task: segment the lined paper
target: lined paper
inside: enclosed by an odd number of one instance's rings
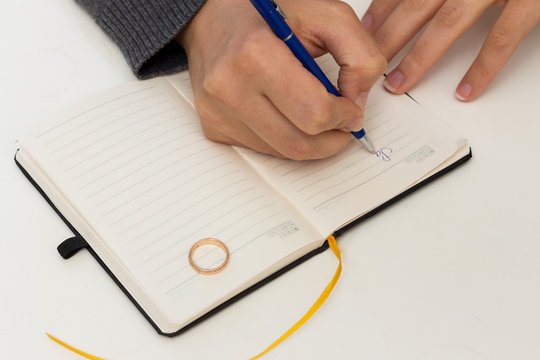
[[[243,149],[237,149],[258,171],[309,218],[321,233],[329,233],[367,212],[400,193],[456,152],[463,140],[428,112],[405,96],[390,96],[384,92],[381,81],[372,89],[365,113],[365,129],[375,146],[379,150],[378,157],[365,150],[362,145],[351,137],[351,143],[344,151],[331,158],[323,160],[298,162],[274,158]],[[322,69],[332,81],[336,84],[339,69],[331,56],[327,55],[318,60]]]
[[[291,254],[323,238],[256,174],[231,147],[207,141],[202,134],[197,116],[192,109],[164,79],[130,85],[113,93],[104,94],[65,112],[55,123],[40,131],[26,144],[56,184],[62,184],[62,191],[101,237],[95,240],[105,246],[132,278],[122,280],[134,282],[157,303],[165,317],[177,321],[183,321],[250,281],[255,274],[261,273]],[[215,237],[225,242],[231,254],[231,262],[226,272],[210,278],[197,274],[188,263],[188,251],[195,241],[207,237]],[[198,259],[208,265],[218,263],[223,255],[218,251],[197,251]]]
[[[245,149],[217,144],[204,139],[193,105],[193,96],[189,76],[185,73],[174,77],[135,83],[106,92],[66,109],[21,143],[48,182],[57,185],[68,219],[84,219],[85,226],[82,234],[114,273],[163,331],[174,331],[205,313],[243,289],[321,244],[326,236],[342,226],[401,193],[456,153],[463,140],[409,98],[385,95],[379,82],[372,91],[365,116],[365,128],[379,151],[376,155],[370,154],[355,140],[342,152],[326,160],[297,162],[274,158]],[[215,237],[225,242],[231,254],[231,261],[226,271],[214,276],[200,276],[189,266],[187,255],[193,242],[205,237]],[[200,249],[195,258],[207,267],[217,264],[223,256],[217,249]],[[337,64],[328,56],[321,60],[322,67],[332,81],[337,79]]]

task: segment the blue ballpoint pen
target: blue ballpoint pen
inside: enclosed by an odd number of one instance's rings
[[[313,74],[325,87],[328,92],[336,96],[340,96],[340,94],[321,69],[285,21],[286,15],[277,3],[273,0],[250,0],[256,9],[267,23],[272,30],[289,48],[295,56],[309,72]],[[364,128],[350,133],[369,151],[375,154],[375,148],[367,136]]]

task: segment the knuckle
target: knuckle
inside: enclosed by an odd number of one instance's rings
[[[218,132],[211,127],[206,125],[203,123],[201,123],[202,130],[204,135],[206,138],[207,139],[214,142],[221,142],[222,140]]]
[[[237,48],[235,52],[240,56],[246,56],[250,57],[257,53],[259,46],[260,42],[265,39],[262,39],[263,35],[261,31],[252,31],[246,34],[243,41],[237,43]]]
[[[391,43],[391,38],[392,38],[388,32],[389,31],[385,31],[381,30],[382,31],[377,31],[377,32],[374,36],[374,38],[378,46],[386,57],[389,57],[389,54],[387,54],[389,46]]]
[[[377,77],[383,74],[383,73],[387,68],[388,63],[386,58],[378,47],[374,47],[370,49],[365,49],[365,59],[360,61],[350,60],[350,71],[357,74],[361,74],[361,76],[375,76]]]
[[[243,41],[237,43],[233,52],[232,50],[234,64],[241,68],[246,68],[259,67],[260,62],[265,59],[268,51],[267,44],[271,41],[275,40],[270,32],[265,29],[257,29],[244,35]]]
[[[214,61],[205,70],[205,76],[203,80],[203,89],[210,94],[216,95],[223,94],[225,89],[229,84],[242,81],[254,76],[264,76],[268,71],[268,64],[270,57],[268,44],[272,41],[276,41],[271,32],[264,29],[256,29],[243,35],[241,39],[229,42],[227,51]]]
[[[406,68],[408,73],[415,74],[419,74],[424,72],[426,65],[429,61],[430,52],[429,54],[430,45],[428,41],[420,40],[413,49],[402,61],[402,65]]]
[[[379,52],[378,54],[373,57],[372,64],[372,71],[378,75],[380,75],[386,71],[388,64],[388,62],[386,58],[383,54]]]
[[[196,94],[194,100],[194,105],[197,113],[201,119],[206,119],[210,112],[209,109],[209,103],[206,99],[206,97],[202,95]]]
[[[228,81],[230,69],[228,65],[224,63],[220,63],[207,72],[201,82],[201,89],[203,93],[216,97],[220,98],[224,88]]]
[[[381,54],[378,61],[379,72],[382,74],[383,73],[388,69],[388,61],[386,57],[382,54]]]
[[[237,68],[229,62],[223,62],[218,65],[214,65],[212,69],[208,70],[203,79],[201,80],[200,85],[195,94],[195,106],[198,112],[205,114],[210,114],[219,102],[229,107],[237,108],[242,106],[245,101],[242,95],[244,92],[240,90],[245,84],[241,79],[245,78],[238,72]]]
[[[343,14],[355,14],[355,12],[351,5],[343,1],[338,1],[334,3],[334,8],[337,13],[342,15]]]
[[[210,122],[205,118],[200,118],[201,130],[205,138],[213,142],[229,144],[233,145],[232,144],[229,138],[222,133],[219,128],[217,128],[214,124]]]
[[[456,25],[461,18],[464,12],[465,4],[461,1],[456,1],[453,3],[448,3],[443,6],[435,16],[434,21],[437,25],[444,27],[452,27]]]
[[[348,115],[348,119],[353,120],[358,119],[362,119],[363,122],[364,118],[364,110],[361,108],[357,106],[351,106],[349,111],[347,115]]]
[[[297,136],[288,140],[285,147],[284,151],[281,153],[286,157],[290,159],[298,161],[305,160],[312,158],[313,152],[314,150],[312,144],[304,137]]]
[[[194,102],[195,108],[204,130],[205,126],[208,129],[215,129],[219,128],[220,123],[219,119],[216,115],[211,101],[204,97],[196,97]]]
[[[316,135],[326,130],[328,126],[332,113],[331,104],[327,101],[321,101],[316,105],[308,106],[306,111],[305,124],[304,132],[310,135]]]
[[[509,31],[503,30],[496,30],[490,34],[486,40],[486,46],[494,50],[505,50],[512,46],[512,37]]]
[[[489,78],[491,76],[491,72],[492,72],[490,67],[483,58],[478,58],[475,62],[473,69],[475,74],[478,78],[485,79]]]

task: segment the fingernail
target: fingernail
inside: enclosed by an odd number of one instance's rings
[[[361,92],[355,100],[356,106],[357,104],[360,108],[365,109],[367,102],[369,93],[367,92]]]
[[[455,95],[459,101],[467,101],[472,92],[472,86],[468,83],[464,83],[460,85],[459,86]]]
[[[350,131],[359,131],[363,126],[363,118],[358,118],[354,119],[347,125],[347,129]]]
[[[385,85],[386,89],[393,93],[396,93],[398,88],[400,87],[403,82],[405,78],[405,77],[402,72],[398,70],[394,70],[387,76],[384,82],[384,87]]]
[[[369,31],[369,29],[370,31],[373,24],[373,19],[371,15],[367,14],[365,14],[361,21],[361,22],[365,29]]]

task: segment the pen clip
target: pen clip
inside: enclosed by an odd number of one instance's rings
[[[284,20],[288,18],[283,10],[275,0],[269,0],[276,10],[281,16]]]

